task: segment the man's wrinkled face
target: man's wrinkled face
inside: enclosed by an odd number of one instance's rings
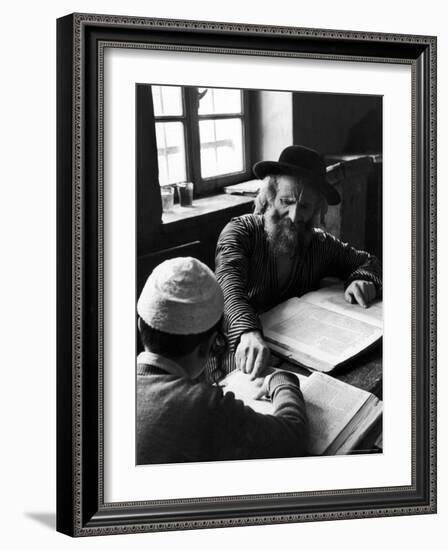
[[[300,253],[307,237],[313,226],[313,220],[320,203],[320,199],[313,189],[302,181],[289,176],[278,176],[277,194],[265,213],[265,224],[269,239],[273,245],[278,251],[289,254]]]

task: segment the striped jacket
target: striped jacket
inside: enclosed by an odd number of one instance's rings
[[[322,278],[333,276],[344,280],[346,286],[355,280],[366,280],[374,282],[378,292],[381,292],[382,278],[382,268],[377,258],[363,251],[359,251],[320,229],[315,229],[303,255],[295,261],[288,283],[281,290],[278,283],[275,255],[265,233],[263,215],[248,214],[231,220],[223,230],[218,240],[216,254],[216,276],[223,289],[225,302],[224,311],[224,322],[229,342],[230,353],[222,360],[219,368],[222,372],[215,373],[211,372],[218,368],[215,362],[211,363],[208,374],[213,380],[234,369],[233,355],[242,333],[254,330],[261,330],[259,314],[292,297],[299,296],[318,288]]]

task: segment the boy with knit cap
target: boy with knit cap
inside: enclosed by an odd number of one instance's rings
[[[137,304],[139,330],[145,351],[139,354],[137,361],[137,464],[188,462],[302,456],[306,450],[307,422],[304,404],[298,380],[294,375],[277,371],[265,378],[260,393],[272,398],[275,414],[265,415],[257,413],[235,398],[231,392],[224,395],[222,389],[199,381],[210,352],[219,336],[224,304],[223,293],[212,271],[195,258],[176,258],[164,262],[155,268],[145,284]]]

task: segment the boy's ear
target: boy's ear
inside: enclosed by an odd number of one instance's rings
[[[138,316],[137,323],[139,332],[141,332],[141,325],[142,321],[140,316]]]

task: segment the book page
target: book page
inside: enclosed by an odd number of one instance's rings
[[[338,313],[342,314],[382,329],[383,325],[383,305],[381,300],[376,300],[366,308],[364,308],[358,304],[351,304],[346,301],[344,295],[344,290],[342,284],[338,284],[322,288],[317,291],[310,292],[302,296],[300,300],[326,309]]]
[[[338,436],[345,428],[369,398],[370,393],[318,372],[314,372],[303,384],[302,389],[309,421],[309,431],[310,435],[309,448],[310,454],[323,455]],[[334,454],[338,454],[336,449]]]
[[[232,392],[236,398],[242,400],[244,404],[249,406],[257,412],[264,414],[271,414],[273,411],[273,407],[272,402],[268,399],[256,399],[255,397],[263,384],[264,378],[257,378],[254,380],[250,380],[250,375],[246,374],[239,370],[235,370],[225,377],[219,384],[223,389],[224,393]]]
[[[223,389],[224,393],[230,392],[234,393],[235,397],[241,400],[257,412],[264,414],[272,414],[273,410],[273,405],[270,399],[265,398],[255,399],[264,381],[264,377],[261,377],[251,380],[250,375],[246,374],[239,370],[235,370],[225,377],[219,384]],[[297,373],[291,373],[299,379],[301,386],[308,376]]]
[[[378,340],[382,334],[381,328],[337,312],[326,309],[307,302],[301,298],[293,298],[266,313],[261,315],[264,335],[267,340],[291,352],[294,358],[306,366],[319,369],[318,362],[334,367],[356,355]],[[307,364],[307,356],[311,356],[317,360],[311,364]]]

